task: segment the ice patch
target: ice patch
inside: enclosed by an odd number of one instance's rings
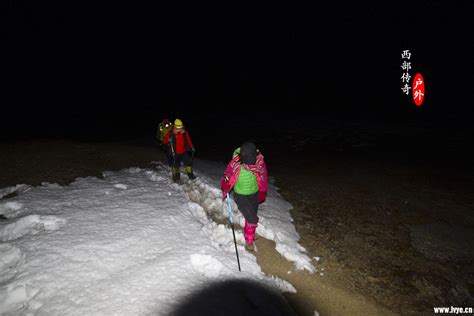
[[[17,273],[17,268],[21,263],[24,256],[19,248],[6,243],[4,244],[0,244],[0,284],[1,284],[15,276]]]
[[[212,256],[208,255],[196,254],[192,254],[190,257],[191,264],[194,270],[199,273],[209,278],[214,278],[218,276],[221,272],[224,267],[222,263]]]
[[[16,239],[21,237],[27,234],[35,234],[42,230],[51,231],[57,230],[60,227],[66,223],[66,220],[52,216],[29,215],[25,217],[21,218],[13,223],[7,225],[0,229],[0,235],[1,241],[8,241]]]
[[[114,186],[115,188],[124,189],[124,190],[128,188],[128,186],[124,184],[115,184]]]

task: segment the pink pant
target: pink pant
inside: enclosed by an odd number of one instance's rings
[[[255,237],[255,232],[258,225],[259,224],[256,224],[248,223],[246,219],[245,221],[244,233],[244,237],[245,239],[247,244],[250,244],[254,241]]]

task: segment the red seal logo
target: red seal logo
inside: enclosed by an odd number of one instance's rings
[[[425,94],[425,85],[424,80],[421,74],[417,73],[414,78],[413,80],[412,89],[412,94],[414,102],[417,106],[421,106],[423,102]]]

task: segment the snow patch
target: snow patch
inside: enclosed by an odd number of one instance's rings
[[[143,170],[138,167],[130,167],[132,168],[128,168],[127,171],[127,172],[131,174],[138,173],[142,171]]]
[[[288,282],[277,277],[272,276],[273,282],[275,282],[277,286],[282,292],[297,293],[297,291],[294,287],[293,285]]]
[[[204,209],[200,205],[191,202],[187,204],[192,215],[196,218],[203,224],[205,224],[209,222],[207,215]]]
[[[19,184],[17,185],[0,189],[0,198],[2,198],[10,194],[14,193],[21,194],[27,191],[31,188],[29,185],[23,184]]]
[[[24,256],[20,249],[7,243],[2,243],[4,244],[0,244],[0,284],[1,284],[15,276],[17,273],[17,267],[21,265]]]
[[[28,310],[30,313],[42,306],[43,305],[39,302],[32,299],[39,293],[39,290],[27,284],[12,284],[0,289],[0,315],[8,314],[15,315],[19,315],[21,311]]]
[[[192,254],[190,257],[191,264],[194,270],[204,276],[210,278],[214,278],[218,276],[221,272],[225,266],[221,262],[212,256],[208,255],[196,254]]]
[[[0,228],[0,237],[2,241],[8,241],[16,239],[28,234],[35,234],[42,230],[53,231],[58,229],[67,222],[66,220],[52,216],[29,215],[9,224],[2,228]]]
[[[9,221],[0,222],[0,315],[90,315],[94,314],[115,315],[146,315],[152,313],[167,315],[176,301],[187,295],[187,290],[200,287],[210,281],[234,278],[249,278],[285,292],[297,292],[288,282],[263,273],[254,255],[244,250],[242,230],[236,224],[235,233],[242,272],[238,271],[232,229],[226,224],[217,224],[216,216],[228,221],[229,212],[219,190],[219,179],[225,166],[220,163],[206,162],[201,165],[197,159],[198,179],[189,180],[184,176],[182,185],[172,184],[168,167],[151,171],[138,168],[125,169],[117,172],[105,171],[103,180],[96,177],[77,178],[75,182],[61,187],[52,185],[32,188],[27,195],[17,195],[8,200],[19,204],[9,204]],[[261,220],[260,231],[271,236],[277,243],[286,245],[285,251],[292,252],[298,262],[304,256],[289,213],[291,206],[275,193],[274,187],[270,186],[269,196],[259,212]],[[232,200],[235,215],[240,223],[243,218]],[[56,233],[47,234],[42,231],[54,231],[67,223],[68,227]],[[127,185],[127,191],[113,188],[117,184]],[[19,193],[20,188],[12,187],[0,194],[12,191]],[[17,211],[11,210],[21,204],[25,206]],[[189,192],[198,203],[189,201]]]
[[[60,187],[62,186],[57,183],[43,182],[41,183],[43,187],[52,188],[62,188]]]
[[[232,232],[229,228],[222,224],[218,224],[210,221],[207,225],[204,226],[202,230],[204,231],[205,235],[209,237],[212,240],[219,245],[233,245],[233,237]],[[244,241],[243,234],[239,232],[235,232],[236,237],[237,241],[243,243]]]
[[[6,214],[17,211],[23,208],[23,204],[18,202],[5,202],[7,203],[0,204],[0,214]]]
[[[194,202],[202,206],[209,215],[214,216],[218,219],[223,219],[227,216],[223,213],[228,213],[227,206],[221,199],[221,194],[220,190],[204,182],[199,179],[191,181],[187,181],[183,187],[184,190],[187,194],[189,199]],[[236,204],[232,200],[233,208],[235,209],[237,208]]]
[[[151,173],[149,178],[151,179],[149,180],[156,182],[160,181],[164,181],[165,179],[165,178],[161,176],[154,172],[152,173]]]
[[[123,184],[115,184],[114,187],[117,188],[126,190],[128,187],[127,185]]]

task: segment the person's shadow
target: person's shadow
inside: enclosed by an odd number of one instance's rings
[[[182,301],[176,303],[176,308],[169,314],[174,316],[205,315],[256,315],[260,316],[297,315],[282,294],[275,289],[247,280],[229,280],[215,283],[206,286]]]

